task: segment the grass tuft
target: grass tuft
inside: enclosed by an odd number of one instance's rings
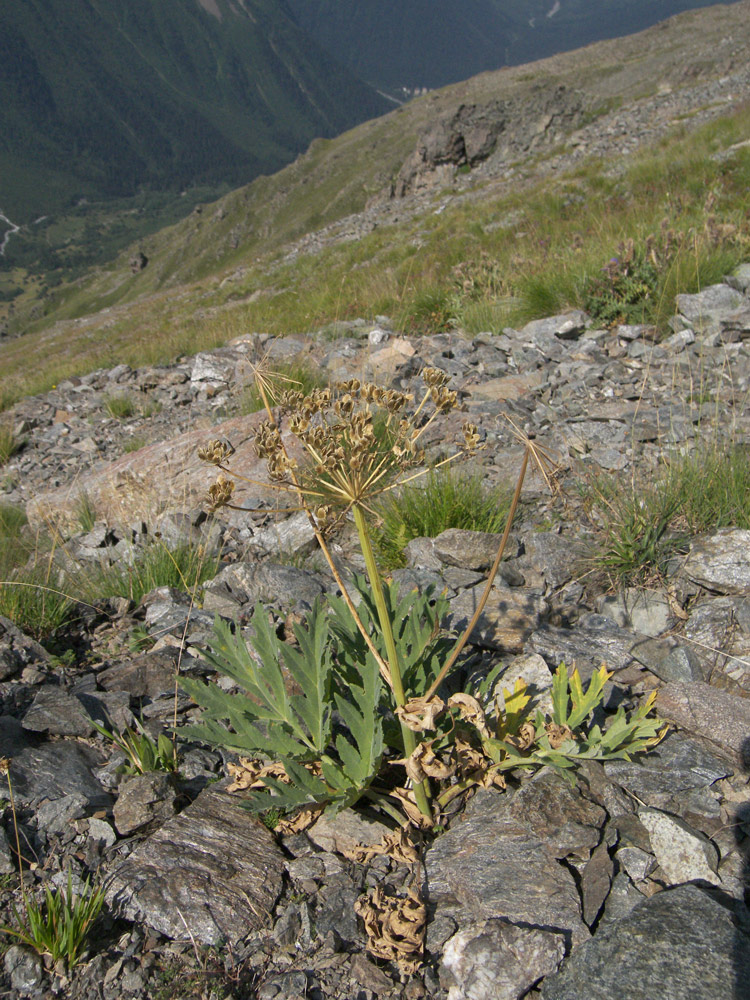
[[[404,487],[398,494],[390,493],[379,507],[381,522],[375,533],[376,549],[384,567],[393,568],[405,565],[404,549],[410,540],[419,537],[433,537],[450,528],[496,532],[504,530],[510,503],[511,491],[503,488],[492,490],[486,488],[480,475],[463,475],[450,470],[428,474],[421,485]]]

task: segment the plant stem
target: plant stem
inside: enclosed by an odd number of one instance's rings
[[[521,468],[508,514],[504,531],[494,562],[487,579],[484,591],[477,607],[468,625],[456,643],[450,657],[440,672],[425,696],[427,700],[434,696],[443,680],[455,663],[470,637],[483,611],[488,599],[497,573],[504,554],[528,466],[529,452],[528,447],[525,452]]]
[[[381,577],[375,559],[369,531],[364,513],[360,505],[354,504],[352,510],[371,587],[378,614],[390,671],[394,699],[397,707],[403,707],[406,702],[400,662],[393,633],[392,625],[384,594]],[[428,793],[425,781],[414,785],[415,798],[420,811],[431,820],[432,814],[428,799]],[[401,721],[401,727],[405,756],[410,757],[417,745],[416,734]]]

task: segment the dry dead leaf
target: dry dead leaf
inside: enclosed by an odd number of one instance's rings
[[[512,746],[521,751],[528,749],[534,743],[536,736],[536,728],[532,723],[527,721],[520,726],[518,732],[512,735],[508,735],[504,737],[504,742]]]
[[[413,974],[418,971],[422,963],[426,916],[426,908],[415,889],[410,889],[406,897],[389,897],[381,887],[376,887],[369,896],[360,898],[355,905],[355,911],[363,920],[368,941],[368,950],[376,957],[396,962],[402,974]]]
[[[434,824],[432,820],[424,815],[418,807],[413,791],[400,787],[390,791],[389,796],[397,799],[409,822],[413,825],[420,829],[431,829]]]
[[[274,831],[278,836],[286,836],[306,830],[319,818],[324,809],[324,805],[314,805],[305,807],[288,817],[282,817],[275,826]]]
[[[471,723],[477,730],[483,738],[491,739],[492,735],[486,721],[486,717],[483,708],[477,699],[470,695],[460,692],[451,696],[448,700],[448,707],[456,707],[462,719]]]
[[[445,709],[445,704],[439,697],[434,696],[429,699],[422,697],[409,700],[405,705],[396,708],[396,713],[403,724],[413,731],[418,732],[436,730],[436,721]]]
[[[351,859],[360,862],[365,862],[377,855],[387,855],[398,862],[411,865],[419,862],[419,851],[410,838],[406,827],[402,827],[383,837],[379,844],[368,846],[361,845],[351,853]]]
[[[553,749],[557,749],[567,740],[573,738],[572,730],[566,725],[559,725],[550,721],[544,726],[549,739],[550,745]]]
[[[430,743],[423,743],[418,745],[410,756],[405,762],[406,772],[410,779],[417,784],[428,778],[435,778],[439,780],[444,780],[453,776],[456,770],[455,766],[444,763],[434,752]]]
[[[228,792],[244,791],[250,789],[260,789],[264,787],[263,777],[272,777],[282,781],[288,781],[283,765],[279,763],[269,763],[255,759],[240,758],[239,764],[227,763],[227,769],[234,781],[226,787]]]

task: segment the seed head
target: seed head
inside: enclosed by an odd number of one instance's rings
[[[214,511],[229,504],[231,501],[234,489],[234,481],[228,479],[224,476],[220,475],[214,484],[209,487],[208,492],[209,510]]]
[[[198,448],[197,454],[200,460],[205,461],[211,464],[221,465],[234,454],[235,449],[227,440],[213,439],[203,446]]]

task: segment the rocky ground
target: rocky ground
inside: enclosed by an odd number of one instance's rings
[[[746,908],[750,838],[750,533],[732,528],[694,539],[647,588],[613,591],[590,567],[598,529],[578,485],[605,471],[627,484],[636,469],[646,477],[667,455],[713,435],[742,444],[750,441],[750,265],[725,283],[679,299],[671,337],[657,344],[645,326],[598,330],[586,314],[575,312],[469,340],[455,334],[407,339],[382,316],[377,326],[344,323],[304,339],[253,336],[165,368],[133,371],[123,366],[66,382],[15,407],[13,418],[27,445],[3,467],[5,502],[25,505],[32,525],[58,532],[65,557],[80,565],[127,560],[151,538],[202,543],[221,552],[222,566],[194,604],[184,593],[162,587],[135,606],[123,598],[82,609],[81,622],[57,658],[6,620],[0,620],[0,756],[9,756],[29,890],[95,871],[106,886],[106,901],[86,962],[69,975],[14,944],[4,954],[0,987],[7,997],[296,998],[446,997],[452,1000],[671,998],[742,1000],[750,980],[750,916]],[[588,763],[572,787],[551,772],[514,777],[507,791],[482,790],[446,821],[446,832],[424,842],[418,864],[361,851],[387,832],[379,818],[350,812],[281,838],[250,818],[228,786],[230,756],[184,741],[178,774],[123,775],[122,758],[91,726],[91,717],[121,728],[139,718],[152,732],[196,718],[195,705],[175,688],[175,670],[201,677],[211,672],[199,655],[217,612],[245,627],[256,604],[268,607],[280,625],[333,588],[303,516],[282,510],[258,487],[248,490],[247,510],[206,518],[199,503],[212,475],[194,456],[205,437],[228,436],[235,448],[235,466],[253,478],[262,471],[250,445],[258,416],[237,414],[250,367],[264,354],[276,366],[303,359],[325,378],[364,377],[409,390],[424,364],[450,372],[464,408],[426,443],[433,457],[442,454],[467,414],[479,427],[484,446],[477,459],[487,483],[513,481],[522,452],[508,418],[557,457],[561,496],[552,496],[539,476],[526,481],[522,519],[471,646],[477,671],[505,663],[504,684],[523,676],[543,705],[558,663],[575,664],[586,681],[601,663],[613,672],[605,707],[634,707],[652,689],[671,732],[655,751],[633,762]],[[497,538],[451,531],[408,545],[408,566],[394,575],[406,586],[437,585],[449,598],[455,627],[470,616]],[[424,965],[410,976],[369,953],[355,903],[377,885],[398,896],[416,885],[429,908]],[[9,803],[0,785],[0,923],[11,921],[10,903],[20,903]],[[344,572],[359,568],[345,529],[335,550]],[[127,394],[134,405],[129,417],[112,417],[112,397]],[[81,497],[98,518],[92,528],[80,529]]]

